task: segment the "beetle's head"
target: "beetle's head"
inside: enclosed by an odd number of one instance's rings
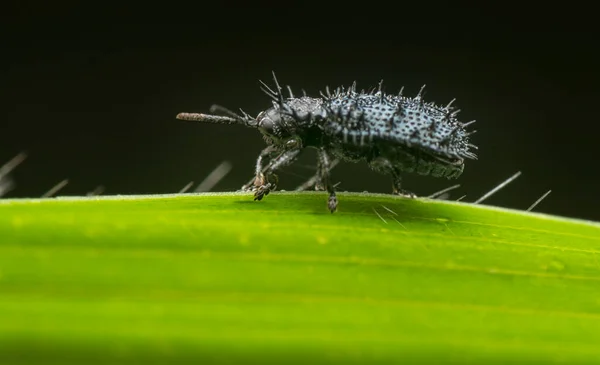
[[[256,126],[263,135],[274,143],[292,137],[294,130],[290,124],[290,117],[284,116],[277,108],[273,107],[262,112],[256,117]]]

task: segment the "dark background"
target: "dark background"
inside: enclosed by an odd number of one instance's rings
[[[554,12],[559,21],[535,10],[530,13],[511,7],[489,11],[438,8],[434,18],[429,9],[404,11],[377,7],[372,15],[366,2],[359,8],[349,3],[331,12],[320,6],[274,4],[269,8],[242,8],[229,2],[219,9],[200,4],[193,8],[154,9],[152,17],[142,15],[139,8],[108,9],[64,3],[21,5],[3,8],[2,55],[0,77],[0,164],[24,150],[29,158],[13,172],[17,185],[6,197],[38,197],[63,178],[71,181],[59,195],[83,195],[102,184],[109,194],[169,193],[178,191],[191,180],[198,183],[221,162],[228,159],[234,168],[214,189],[218,191],[237,190],[252,174],[255,157],[264,145],[258,132],[244,127],[194,124],[174,119],[180,111],[206,112],[214,102],[235,110],[240,107],[254,116],[271,103],[259,89],[258,78],[270,83],[273,69],[282,83],[316,96],[326,86],[348,85],[356,79],[359,89],[375,86],[382,78],[387,91],[396,93],[402,85],[411,97],[426,83],[426,100],[444,104],[456,97],[462,121],[477,120],[473,142],[479,146],[479,161],[467,161],[464,173],[456,182],[412,175],[405,176],[405,187],[423,196],[459,182],[462,186],[451,198],[466,194],[471,202],[519,170],[523,175],[485,203],[524,210],[548,189],[553,191],[536,211],[600,220],[598,177],[599,74],[598,37],[592,24],[582,18],[566,20],[561,8]],[[340,190],[390,192],[390,181],[362,165],[344,164],[333,170],[334,181],[341,181]],[[280,175],[282,189],[292,189],[311,175],[314,154],[310,153]]]

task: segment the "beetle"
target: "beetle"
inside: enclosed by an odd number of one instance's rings
[[[382,92],[382,82],[370,91],[357,91],[355,82],[348,88],[340,87],[332,92],[328,88],[317,97],[304,96],[296,98],[288,85],[289,97],[284,97],[281,87],[273,71],[274,90],[260,80],[262,91],[271,98],[272,106],[258,114],[255,118],[240,109],[240,115],[218,105],[210,107],[210,114],[194,113],[180,113],[175,117],[181,120],[225,124],[236,124],[259,129],[267,145],[258,156],[252,183],[245,185],[242,189],[254,192],[254,200],[261,200],[277,187],[278,179],[275,171],[294,162],[305,148],[317,149],[317,188],[324,188],[329,194],[327,205],[331,213],[336,212],[338,203],[335,188],[331,182],[330,173],[332,161],[366,162],[373,170],[392,177],[392,194],[415,198],[415,194],[401,188],[401,173],[413,173],[451,179],[459,177],[463,173],[465,159],[476,159],[475,147],[468,139],[475,131],[467,132],[466,127],[475,122],[461,123],[456,117],[459,111],[452,106],[454,99],[444,107],[423,100],[424,85],[415,97],[402,96],[402,88],[396,96]]]

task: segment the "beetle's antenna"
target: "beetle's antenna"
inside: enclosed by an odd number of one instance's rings
[[[227,116],[223,116],[198,113],[187,113],[185,112],[177,114],[176,119],[188,121],[208,123],[225,124],[237,124],[252,127],[256,127],[256,121],[248,115],[246,113],[243,117],[225,108],[218,105],[213,105],[210,109],[211,112],[215,113],[219,112],[223,114],[227,114]]]
[[[211,115],[198,113],[187,113],[183,112],[185,113],[180,113],[175,117],[180,120],[200,122],[210,123],[225,124],[240,124],[239,120],[232,118],[228,117]]]

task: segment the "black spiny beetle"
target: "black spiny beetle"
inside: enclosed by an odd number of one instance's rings
[[[417,96],[412,98],[403,96],[402,89],[398,95],[385,94],[380,87],[368,92],[357,92],[355,83],[349,88],[340,87],[332,93],[328,90],[318,98],[303,96],[296,99],[288,86],[289,98],[284,97],[274,73],[275,91],[262,82],[262,89],[272,100],[272,107],[260,113],[255,119],[243,111],[239,115],[217,105],[211,106],[210,113],[220,113],[224,116],[193,113],[179,113],[177,119],[202,122],[226,124],[239,124],[258,129],[263,135],[267,146],[260,154],[257,160],[253,183],[243,189],[254,191],[254,200],[260,200],[276,187],[277,181],[276,170],[292,163],[304,148],[311,147],[318,151],[317,184],[329,192],[328,207],[333,214],[337,206],[337,198],[330,177],[330,167],[332,159],[356,162],[365,161],[373,170],[392,176],[393,194],[416,197],[411,193],[401,189],[401,173],[408,172],[437,177],[456,178],[463,172],[465,158],[475,159],[476,155],[469,150],[478,148],[469,142],[469,134],[464,127],[475,122],[461,123],[456,118],[457,112],[451,105],[454,100],[444,107],[422,101],[423,86]]]

